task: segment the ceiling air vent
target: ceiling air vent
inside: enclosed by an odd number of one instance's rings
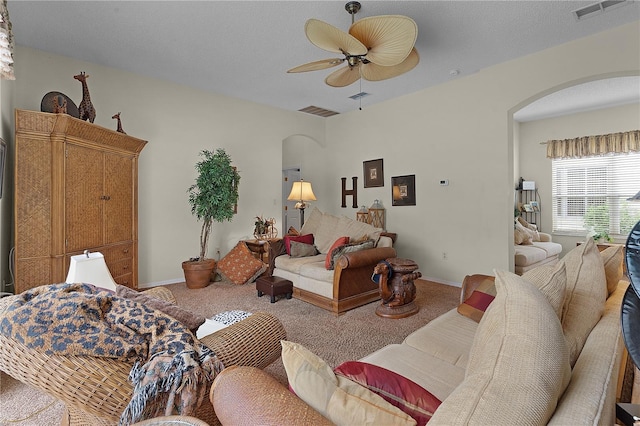
[[[365,92],[361,92],[348,97],[351,99],[356,100],[357,100],[370,95],[370,94]]]
[[[339,113],[334,111],[314,106],[309,106],[299,110],[301,112],[303,112],[323,117],[328,117],[339,114]]]
[[[581,20],[607,11],[613,8],[621,6],[628,3],[628,0],[605,0],[600,2],[592,4],[576,10],[572,12],[576,20]]]

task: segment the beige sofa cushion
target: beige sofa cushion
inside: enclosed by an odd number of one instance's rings
[[[559,319],[561,319],[566,288],[567,277],[566,276],[566,265],[563,263],[559,263],[554,266],[540,266],[524,273],[522,277],[536,286],[549,301]]]
[[[469,354],[478,325],[475,321],[458,313],[456,309],[452,309],[444,314],[439,316],[431,321],[426,325],[413,332],[406,337],[403,344],[410,346],[422,352],[427,353],[446,362],[461,368],[466,369]]]
[[[601,317],[607,296],[607,285],[603,262],[597,246],[590,237],[586,243],[578,246],[565,255],[560,262],[566,264],[567,284],[562,317],[562,325],[570,352],[571,365],[574,365],[591,330]]]
[[[328,213],[323,213],[315,207],[311,213],[310,217],[305,222],[301,230],[302,234],[310,233],[314,235],[314,241],[316,246],[321,253],[327,254],[332,245],[339,237],[348,236],[353,241],[367,239],[372,239],[377,243],[383,229],[373,227],[372,225],[342,216],[340,217],[332,215]]]
[[[569,354],[558,317],[546,298],[534,285],[514,274],[495,270],[497,295],[480,322],[472,347],[465,379],[437,409],[429,425],[455,425],[545,424],[554,412],[557,402],[570,380]]]
[[[320,358],[299,344],[282,340],[282,358],[290,386],[297,395],[314,409],[333,422],[338,425],[382,424],[389,425],[415,425],[416,421],[405,413],[365,387],[341,376],[336,376],[330,367]]]
[[[604,264],[608,296],[617,288],[618,284],[624,273],[623,265],[624,251],[624,245],[614,245],[600,252]]]

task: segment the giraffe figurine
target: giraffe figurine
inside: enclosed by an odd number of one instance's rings
[[[66,114],[67,112],[67,102],[66,100],[63,96],[59,95],[55,95],[53,99],[53,113],[62,113]]]
[[[123,130],[122,126],[120,116],[121,113],[119,111],[118,113],[113,115],[112,118],[117,120],[117,132],[119,132],[125,134],[127,133]]]
[[[79,106],[79,118],[82,120],[89,120],[92,124],[95,119],[96,113],[95,109],[91,101],[89,92],[86,80],[90,76],[85,74],[85,72],[81,72],[79,75],[75,75],[74,78],[82,83],[83,96],[82,100]]]

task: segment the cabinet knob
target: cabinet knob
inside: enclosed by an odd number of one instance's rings
[[[127,249],[123,249],[123,253],[126,254],[130,251],[129,250],[127,247]]]
[[[104,200],[110,200],[110,196],[106,195],[103,195],[99,197],[101,198],[99,199]]]

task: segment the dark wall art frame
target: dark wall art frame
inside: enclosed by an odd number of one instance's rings
[[[415,175],[407,175],[403,176],[391,177],[392,189],[392,206],[416,206],[415,183]]]
[[[375,187],[384,187],[383,159],[376,159],[376,160],[363,161],[364,188]]]

